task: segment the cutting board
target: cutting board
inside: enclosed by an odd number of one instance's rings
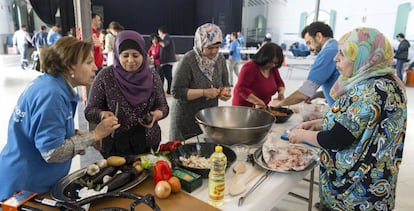
[[[220,210],[190,195],[184,191],[177,193],[173,193],[166,199],[162,199],[156,198],[156,202],[161,209],[161,210],[172,211],[195,211],[193,210],[202,211],[213,211]],[[108,200],[102,201],[93,205],[92,211],[98,210],[107,207],[120,207],[129,209],[129,207],[133,200],[125,199],[110,199]],[[148,177],[144,182],[128,192],[136,193],[141,195],[145,195],[149,193],[154,194],[154,185],[153,181],[151,177]],[[153,210],[145,205],[138,205],[136,209],[141,211]]]
[[[209,204],[194,197],[184,191],[177,193],[173,193],[166,199],[162,199],[156,198],[156,202],[162,211],[191,211],[195,210],[200,211],[214,211],[221,210],[209,205]],[[130,199],[118,198],[113,198],[111,199],[105,199],[95,203],[91,204],[91,208],[89,210],[93,211],[97,211],[104,208],[115,207],[119,207],[124,208],[129,210],[130,204],[134,201]],[[138,185],[134,188],[128,191],[129,192],[136,193],[142,195],[150,194],[154,194],[154,184],[151,176],[142,183]],[[56,209],[41,205],[29,201],[26,205],[38,208],[45,211],[53,211],[59,209]],[[147,211],[153,210],[146,205],[142,204],[136,206],[134,210]]]

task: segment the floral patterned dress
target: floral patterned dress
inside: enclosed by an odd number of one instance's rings
[[[336,210],[392,210],[395,206],[395,195],[398,173],[403,153],[403,147],[407,122],[406,97],[404,93],[399,87],[396,81],[390,76],[372,77],[356,84],[338,99],[333,105],[325,117],[322,130],[330,130],[335,124],[341,124],[356,138],[351,146],[341,150],[331,150],[323,149],[320,153],[320,191],[321,203]]]

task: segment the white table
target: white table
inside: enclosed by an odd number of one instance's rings
[[[310,56],[306,57],[286,57],[286,63],[288,68],[287,77],[290,79],[293,73],[294,69],[298,69],[309,70],[311,66],[314,62],[315,57],[313,56]]]
[[[249,60],[252,54],[253,55],[257,53],[258,49],[256,48],[244,48],[240,50],[241,55],[246,54],[248,57]],[[229,54],[229,49],[227,48],[221,48],[219,51],[220,53],[225,54]]]
[[[288,194],[297,198],[308,201],[308,210],[312,210],[313,180],[314,170],[310,169],[305,171],[290,173],[283,173],[273,172],[254,192],[250,194],[241,207],[238,206],[238,199],[245,194],[263,174],[265,174],[266,170],[262,169],[263,173],[257,177],[251,182],[249,183],[249,187],[245,193],[234,197],[226,194],[223,205],[218,208],[231,211],[234,210],[250,210],[248,211],[257,210],[271,210],[282,198]],[[295,114],[285,123],[281,124],[277,124],[271,129],[270,133],[275,133],[276,137],[279,137],[285,130],[290,128],[302,121],[302,120],[299,114]],[[299,196],[290,192],[293,188],[297,186],[302,179],[311,172],[309,197]],[[193,191],[191,195],[203,201],[208,202],[208,180],[203,178],[203,183],[201,187]],[[247,171],[238,177],[238,181],[241,181],[246,178],[255,167],[248,165]],[[226,188],[234,174],[231,167],[226,172]],[[251,147],[250,153],[254,152],[255,148]],[[260,168],[257,164],[255,168]],[[190,142],[195,140],[189,140]]]

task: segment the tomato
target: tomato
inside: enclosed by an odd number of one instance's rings
[[[169,197],[171,193],[171,188],[170,184],[166,181],[161,181],[157,183],[154,190],[156,196],[159,198],[163,199]]]
[[[155,164],[153,169],[154,183],[157,184],[161,181],[167,181],[172,175],[172,171],[167,162],[163,160],[158,160]]]
[[[174,193],[180,192],[181,190],[181,185],[180,181],[177,177],[173,176],[169,178],[168,182],[171,186],[171,191]]]

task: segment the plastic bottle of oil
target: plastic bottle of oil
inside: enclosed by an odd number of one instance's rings
[[[209,161],[210,165],[210,169],[208,185],[208,203],[214,206],[217,207],[223,204],[225,184],[225,172],[227,161],[227,159],[224,153],[222,152],[223,150],[222,146],[216,146],[215,148],[215,152],[211,155]]]

